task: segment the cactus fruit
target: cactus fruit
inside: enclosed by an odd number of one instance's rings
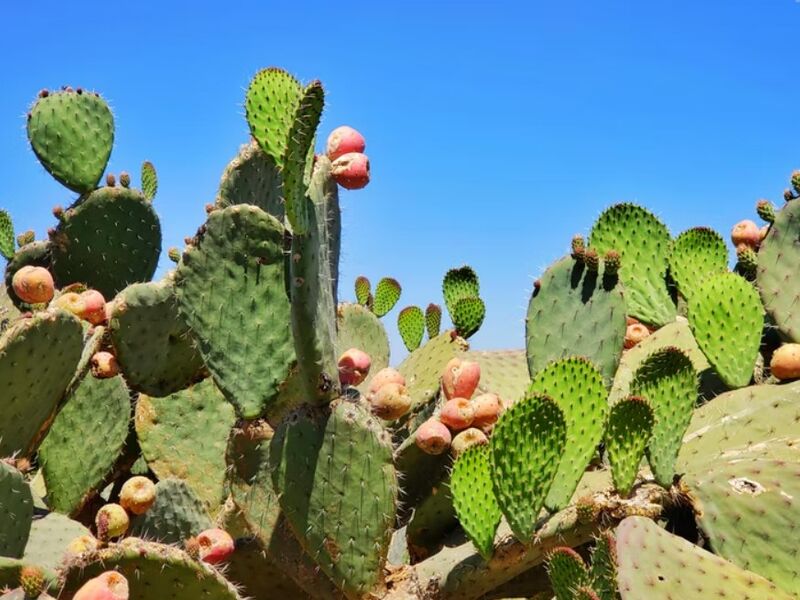
[[[327,140],[326,147],[326,154],[331,161],[334,161],[341,156],[348,153],[363,153],[365,149],[366,145],[365,139],[358,131],[351,127],[347,126],[339,126],[331,132]]]
[[[100,351],[93,355],[90,362],[92,375],[96,378],[101,379],[107,379],[116,376],[120,371],[119,365],[116,358],[112,353],[105,351]]]
[[[80,294],[73,292],[66,292],[61,294],[53,300],[51,307],[65,310],[80,318],[80,317],[84,312],[84,304]]]
[[[331,174],[336,183],[346,189],[351,190],[363,189],[370,182],[370,165],[368,157],[362,153],[355,152],[351,152],[342,155],[332,161]]]
[[[460,431],[467,428],[473,423],[475,414],[474,408],[470,400],[463,398],[453,397],[446,402],[443,407],[439,416],[441,422],[448,426],[451,430]]]
[[[44,591],[45,585],[45,577],[43,572],[39,567],[27,566],[21,569],[20,574],[20,585],[26,597],[31,598],[37,598]]]
[[[73,596],[73,600],[129,600],[129,587],[127,579],[122,575],[115,571],[107,571],[87,581]]]
[[[394,383],[405,386],[406,382],[404,377],[395,369],[388,367],[381,370],[374,375],[370,382],[369,389],[369,393],[372,394],[376,393],[383,385],[390,383]]]
[[[800,378],[800,344],[792,343],[787,343],[778,348],[773,354],[770,364],[770,371],[773,376],[780,380],[787,380]]]
[[[491,428],[497,421],[503,409],[503,405],[502,401],[498,395],[493,393],[484,393],[472,399],[472,405],[474,412],[473,426],[482,429]]]
[[[439,455],[446,451],[450,446],[452,441],[452,437],[448,428],[439,419],[431,418],[424,422],[417,430],[415,434],[415,443],[421,450],[427,454],[434,455]]]
[[[12,279],[12,284],[14,292],[18,298],[24,302],[31,304],[47,303],[54,297],[54,283],[53,278],[49,271],[43,267],[29,266],[24,266],[15,273]]]
[[[194,541],[197,545],[200,560],[209,564],[218,564],[228,561],[235,550],[233,538],[225,530],[218,528],[212,528],[204,531],[197,535]]]
[[[95,523],[98,539],[105,541],[122,536],[126,533],[130,525],[130,519],[124,508],[118,504],[113,503],[109,503],[99,509],[95,518]]]
[[[471,398],[478,386],[480,379],[480,365],[476,362],[453,357],[447,364],[442,374],[442,389],[446,398],[450,399],[455,398]]]
[[[651,333],[647,327],[640,323],[633,323],[628,325],[627,326],[624,341],[624,348],[628,349],[632,348],[641,342],[651,334]]]
[[[122,486],[120,490],[120,505],[129,512],[135,515],[140,515],[146,513],[156,500],[156,486],[149,478],[141,476],[134,476],[126,481]]]
[[[400,418],[406,414],[411,409],[412,401],[408,394],[404,385],[400,383],[389,382],[383,384],[373,393],[369,397],[369,403],[371,411],[375,416],[388,421],[392,421]]]
[[[452,440],[450,449],[454,457],[458,457],[466,450],[472,446],[485,444],[489,441],[486,435],[480,428],[470,427],[458,433]]]
[[[339,378],[342,385],[356,386],[362,383],[368,376],[371,365],[371,358],[367,353],[357,348],[350,348],[341,355],[338,360],[338,364]]]
[[[106,319],[106,301],[102,294],[96,290],[86,290],[80,294],[82,311],[79,317],[93,325],[99,325],[105,323]]]
[[[735,248],[745,246],[757,249],[761,240],[761,236],[759,228],[753,220],[743,220],[734,225],[731,232],[731,240]]]

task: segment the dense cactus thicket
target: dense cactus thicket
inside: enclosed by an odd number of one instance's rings
[[[794,175],[780,209],[763,200],[756,207],[765,227],[742,221],[732,231],[738,259],[732,272],[725,242],[717,232],[699,226],[673,238],[664,223],[643,207],[623,203],[608,208],[536,282],[527,312],[524,350],[471,351],[467,339],[481,327],[486,310],[476,273],[466,265],[444,275],[441,304],[397,309],[397,326],[410,354],[393,369],[383,318],[399,305],[401,285],[391,277],[356,279],[352,303],[339,280],[340,234],[339,188],[359,189],[370,181],[364,138],[349,126],[333,130],[324,153],[314,154],[325,94],[319,81],[304,86],[279,68],[257,73],[244,100],[251,138],[225,168],[215,202],[207,206],[207,221],[169,256],[176,266],[153,282],[162,246],[155,167],[145,161],[136,188],[129,173],[106,174],[114,138],[114,118],[102,96],[77,88],[41,93],[28,113],[27,130],[32,149],[46,171],[77,196],[53,211],[56,222],[43,240],[13,230],[11,216],[0,210],[0,251],[7,261],[0,299],[0,582],[10,598],[138,600],[555,598],[559,600],[788,599],[800,596],[797,531],[800,520],[800,382],[800,264],[800,173]]]

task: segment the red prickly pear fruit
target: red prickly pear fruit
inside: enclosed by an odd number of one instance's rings
[[[370,381],[369,389],[369,393],[372,394],[376,392],[384,385],[388,383],[397,383],[402,385],[406,384],[405,378],[396,370],[389,367],[387,367],[377,372]]]
[[[120,573],[115,571],[107,571],[88,581],[73,595],[73,600],[129,600],[129,587],[127,579]]]
[[[352,153],[363,153],[366,145],[364,137],[356,130],[348,126],[340,126],[332,131],[327,140],[326,153],[329,159],[333,161],[345,154]]]
[[[80,318],[84,312],[84,302],[79,293],[73,292],[66,292],[57,297],[50,305],[51,308],[57,308],[65,310]]]
[[[745,245],[756,250],[761,240],[761,234],[758,226],[751,220],[742,220],[733,227],[731,234],[731,239],[734,246],[738,248],[741,245]]]
[[[447,427],[441,422],[435,418],[431,418],[420,425],[415,434],[415,443],[422,451],[430,455],[439,455],[449,448],[452,440],[451,434]]]
[[[227,561],[233,553],[235,548],[234,540],[225,530],[218,528],[213,528],[201,532],[195,539],[199,559],[208,564],[216,564]]]
[[[647,327],[640,323],[634,323],[627,326],[624,342],[624,348],[628,349],[632,348],[648,337],[651,333]]]
[[[396,382],[389,382],[381,386],[375,393],[371,394],[368,399],[372,413],[384,420],[391,421],[399,418],[406,414],[411,409],[412,401],[404,385]]]
[[[442,408],[439,418],[441,422],[452,430],[459,431],[469,427],[474,421],[475,412],[472,403],[468,400],[464,398],[452,398],[446,402]]]
[[[771,374],[780,380],[793,379],[800,378],[800,344],[794,343],[785,343],[774,352],[770,364]]]
[[[349,190],[355,190],[364,188],[370,182],[370,167],[368,157],[362,153],[350,152],[339,157],[332,163],[331,172],[333,179],[342,187]]]
[[[453,438],[451,446],[451,453],[456,457],[457,457],[468,448],[476,445],[485,444],[488,442],[488,438],[484,432],[477,428],[471,427],[459,433]]]
[[[111,378],[117,375],[120,370],[119,365],[115,356],[109,352],[105,351],[99,351],[93,355],[90,361],[92,375],[96,378],[101,379]]]
[[[360,349],[355,348],[351,348],[340,356],[338,363],[339,377],[342,385],[346,385],[357,386],[365,380],[369,372],[371,365],[371,359],[369,355]]]
[[[118,504],[113,503],[109,503],[100,508],[96,514],[95,521],[98,539],[105,541],[114,538],[118,538],[126,533],[130,524],[130,520],[128,515],[124,508]]]
[[[453,358],[447,363],[442,376],[442,387],[446,398],[471,398],[478,385],[480,378],[480,367],[477,362],[462,360],[458,358]]]
[[[156,486],[151,480],[143,476],[134,476],[127,480],[123,485],[120,491],[120,498],[119,502],[121,506],[134,515],[140,515],[146,513],[156,500]]]
[[[486,393],[475,397],[472,401],[474,412],[473,426],[481,429],[490,428],[496,423],[503,408],[503,404],[500,398],[496,394],[490,393]]]
[[[13,290],[17,297],[24,302],[31,304],[47,303],[53,298],[55,291],[54,281],[52,276],[48,270],[42,267],[26,266],[19,269],[14,275],[12,279],[12,284]]]
[[[81,318],[94,325],[99,325],[105,323],[106,319],[106,301],[102,294],[96,290],[86,290],[79,295],[83,303],[83,309]]]

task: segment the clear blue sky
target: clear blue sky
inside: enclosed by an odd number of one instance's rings
[[[754,201],[763,195],[779,203],[791,169],[800,167],[798,140],[800,3],[790,0],[683,0],[666,2],[565,0],[542,2],[154,2],[48,2],[6,2],[0,15],[0,148],[2,180],[0,207],[10,208],[19,229],[34,228],[40,237],[52,223],[51,206],[70,203],[70,194],[43,171],[30,151],[24,133],[24,112],[40,88],[69,84],[101,91],[115,110],[117,138],[109,169],[137,173],[143,159],[153,160],[161,176],[157,206],[162,217],[165,249],[193,233],[204,217],[203,205],[213,199],[222,169],[248,136],[241,103],[251,75],[262,66],[283,66],[305,81],[321,78],[329,95],[320,137],[339,124],[350,124],[365,133],[374,179],[366,191],[343,192],[344,222],[342,289],[351,298],[353,277],[393,275],[404,284],[401,306],[441,300],[440,281],[447,268],[469,262],[477,270],[488,309],[483,329],[472,340],[476,348],[523,347],[524,315],[534,278],[567,250],[571,235],[587,231],[602,208],[621,199],[642,202],[662,217],[674,235],[691,226],[708,224],[727,235],[734,221],[754,217]],[[386,319],[399,358],[394,310]]]

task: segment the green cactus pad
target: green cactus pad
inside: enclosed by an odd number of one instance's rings
[[[429,340],[439,335],[441,330],[442,310],[439,305],[431,303],[427,307],[425,313],[425,322]]]
[[[194,493],[187,483],[179,479],[163,479],[156,484],[156,500],[146,513],[131,519],[130,534],[168,544],[179,544],[213,526],[205,505]]]
[[[493,432],[491,443],[493,486],[498,503],[515,536],[522,542],[531,541],[535,532],[540,511],[558,470],[560,458],[565,451],[567,428],[563,412],[553,400],[542,394],[532,393],[502,414]]]
[[[354,285],[356,300],[361,306],[368,306],[371,296],[372,298],[371,289],[371,285],[369,279],[364,276],[358,276],[355,281]]]
[[[242,147],[237,155],[227,166],[222,176],[216,199],[216,206],[222,208],[239,204],[249,204],[257,206],[280,221],[284,219],[285,212],[281,177],[275,162],[270,156],[264,153],[254,140]]]
[[[572,357],[553,362],[538,373],[531,382],[529,393],[546,395],[554,401],[562,411],[566,426],[566,433],[569,443],[564,448],[555,478],[546,498],[545,505],[551,512],[561,510],[569,503],[579,482],[602,440],[608,413],[607,395],[602,376],[595,366],[584,358]]]
[[[34,506],[31,491],[20,472],[0,460],[0,556],[15,558],[21,558],[28,540],[30,532]]]
[[[54,510],[65,514],[74,515],[90,500],[111,471],[125,444],[131,415],[129,393],[121,376],[99,380],[88,373],[68,398],[39,449],[39,459],[47,490],[48,505]]]
[[[3,392],[3,400],[0,404],[0,421],[3,425],[3,431],[0,437],[0,456],[9,456],[19,453],[26,455],[34,451],[38,443],[42,440],[80,360],[83,344],[81,324],[75,317],[63,311],[39,312],[32,317],[16,321],[0,337],[0,388]]]
[[[379,318],[390,312],[399,300],[402,290],[401,286],[398,281],[392,278],[384,277],[377,283],[374,296],[373,310]]]
[[[591,551],[591,563],[590,574],[592,586],[600,600],[617,600],[617,569],[616,540],[612,532],[608,530],[603,532],[596,538],[594,546]]]
[[[372,375],[389,366],[390,349],[389,342],[385,328],[377,316],[360,304],[342,303],[337,310],[337,332],[336,355],[339,356],[350,348],[357,348],[367,353],[371,358],[370,375],[358,388],[363,391],[367,389]]]
[[[797,302],[800,295],[800,280],[796,277],[797,267],[800,262],[800,246],[796,243],[800,234],[800,203],[792,201],[787,203],[778,213],[766,237],[762,242],[758,255],[757,285],[765,308],[783,337],[789,341],[800,342],[800,313]]]
[[[461,358],[480,363],[480,380],[478,386],[478,393],[493,393],[498,395],[506,406],[513,404],[524,396],[530,384],[530,379],[525,350],[497,350],[493,351],[467,351]]]
[[[626,327],[626,304],[618,277],[589,271],[583,263],[567,256],[548,268],[534,292],[528,307],[526,322],[526,345],[529,370],[532,377],[552,361],[569,356],[583,356],[597,366],[604,378],[607,388],[611,385],[622,351]]]
[[[55,573],[67,554],[69,544],[78,537],[86,535],[91,535],[89,530],[80,523],[69,518],[64,515],[54,512],[34,520],[31,526],[29,539],[23,554],[23,562],[42,568],[47,575],[54,577]]]
[[[392,464],[392,447],[388,434],[363,406],[345,401],[336,401],[327,409],[317,409],[316,414],[304,409],[286,418],[278,429],[272,442],[270,457],[273,467],[273,481],[279,496],[281,507],[295,534],[308,553],[318,561],[320,567],[349,598],[362,598],[380,581],[394,522],[397,497],[397,477]]]
[[[501,519],[501,511],[493,492],[491,472],[491,454],[489,446],[484,444],[470,447],[459,456],[454,465],[450,484],[454,506],[460,523],[481,555],[488,560],[492,554],[495,533]]]
[[[647,447],[647,457],[656,480],[660,484],[667,487],[672,485],[675,472],[675,464],[684,434],[689,424],[698,394],[697,385],[697,375],[687,354],[677,348],[667,347],[658,350],[649,356],[637,370],[631,385],[631,394],[647,399],[654,413],[654,424],[652,430],[652,436]]]
[[[248,88],[245,102],[246,114],[251,133],[265,153],[270,156],[279,168],[283,168],[291,129],[303,91],[299,82],[284,70],[277,68],[268,68],[260,71],[255,75]]]
[[[237,543],[235,552],[227,563],[225,574],[226,579],[237,586],[241,595],[258,600],[268,600],[272,598],[279,598],[283,600],[306,600],[310,597],[281,569],[270,560],[268,554],[255,539],[239,539]]]
[[[235,422],[234,410],[212,380],[208,379],[191,387],[163,398],[153,398],[141,394],[137,403],[135,423],[137,437],[144,457],[153,473],[160,479],[173,477],[182,479],[205,504],[208,510],[215,510],[224,500],[224,485],[226,474],[225,452],[229,433]]]
[[[0,210],[0,256],[2,256],[8,260],[11,260],[15,252],[14,235],[14,230],[11,218],[8,212],[4,210]]]
[[[415,504],[412,514],[406,527],[404,547],[413,549],[414,556],[432,554],[440,548],[446,535],[458,527],[459,521],[456,511],[449,481],[444,480],[439,484],[430,487],[428,495]],[[493,529],[492,538],[488,543],[490,551],[494,535]],[[463,510],[469,511],[473,509],[469,507]],[[403,492],[407,491],[404,487]]]
[[[59,225],[50,235],[50,242],[54,275],[59,288],[75,282],[100,291],[108,300],[131,283],[151,280],[158,263],[161,243],[161,230],[158,217],[149,201],[139,191],[122,187],[103,187],[93,192],[73,207],[65,211]]]
[[[189,328],[179,313],[174,287],[170,277],[158,282],[134,284],[126,288],[115,298],[109,325],[110,336],[119,364],[129,386],[134,390],[155,396],[165,396],[185,388],[203,376],[204,364],[189,334]]]
[[[728,260],[727,249],[724,240],[718,233],[711,229],[703,227],[698,227],[682,232],[672,243],[669,258],[670,275],[676,283],[681,295],[688,300],[694,292],[710,275],[727,272]]]
[[[696,546],[684,539],[670,534],[647,517],[627,517],[616,529],[619,566],[618,583],[622,600],[673,600],[677,598],[732,598],[754,600],[790,600],[791,595],[783,593],[771,583],[758,575],[744,570],[711,553]]]
[[[800,595],[800,581],[797,576],[797,551],[796,538],[785,533],[794,530],[800,517],[800,463],[780,460],[754,459],[737,459],[724,462],[711,464],[707,473],[687,475],[687,482],[700,509],[698,524],[709,540],[716,553],[740,567],[762,575],[786,592],[795,596]]]
[[[554,549],[548,554],[547,563],[547,572],[556,600],[574,600],[576,596],[576,590],[589,582],[589,571],[582,557],[570,547],[559,547]]]
[[[670,232],[652,213],[636,205],[625,203],[615,205],[605,210],[594,224],[590,236],[590,246],[602,255],[611,250],[619,251],[621,258],[620,277],[625,287],[628,314],[649,325],[662,326],[675,318],[676,310],[667,291],[665,280],[670,242]]]
[[[149,160],[142,163],[141,172],[141,189],[145,199],[152,202],[157,193],[158,187],[158,180],[157,173],[153,164]]]
[[[449,360],[457,356],[468,348],[467,343],[461,338],[457,337],[453,331],[445,331],[408,355],[398,367],[398,371],[405,377],[407,390],[413,401],[412,410],[428,403],[439,391],[441,374]]]
[[[1,335],[20,314],[20,312],[9,297],[4,286],[0,285],[0,333]]]
[[[114,138],[114,123],[113,116],[106,102],[99,95],[81,90],[72,91],[68,88],[62,91],[40,96],[31,109],[27,124],[27,134],[33,150],[40,162],[55,179],[73,191],[83,194],[92,191],[100,180],[110,157]]]
[[[605,439],[606,443],[606,449],[611,467],[614,486],[620,495],[627,496],[632,488],[648,443],[650,439],[654,422],[654,416],[653,409],[647,401],[641,398],[632,396],[614,405],[610,411]]]
[[[409,306],[399,311],[397,323],[400,336],[409,352],[413,352],[418,349],[420,345],[425,332],[425,318],[421,309],[416,306]]]
[[[239,205],[211,212],[196,246],[189,246],[176,272],[175,285],[179,310],[198,343],[199,350],[218,387],[235,406],[242,417],[251,418],[261,415],[277,397],[280,383],[287,377],[293,357],[292,336],[286,325],[289,320],[289,306],[284,287],[283,226],[272,217],[257,207]]]
[[[6,264],[5,277],[6,292],[9,298],[18,309],[25,311],[31,310],[31,305],[24,302],[17,297],[13,289],[12,284],[13,276],[17,271],[26,266],[37,266],[46,268],[52,272],[52,261],[49,243],[44,241],[33,241],[19,248],[10,261]]]
[[[485,304],[479,297],[465,297],[457,300],[451,314],[451,318],[456,329],[459,335],[465,339],[467,339],[476,333],[482,324],[485,316]]]
[[[725,273],[708,278],[697,290],[689,303],[688,310],[689,322],[698,345],[725,384],[733,388],[743,387],[750,382],[760,345],[764,321],[763,310],[758,294],[751,284],[737,274]]]
[[[228,582],[218,570],[192,558],[179,548],[133,538],[129,538],[99,550],[82,554],[65,564],[63,572],[60,598],[70,600],[81,586],[89,579],[109,570],[114,570],[125,576],[129,583],[131,600],[182,600],[186,599],[219,600],[239,600],[240,596],[232,584]]]
[[[450,269],[445,275],[443,280],[442,289],[447,309],[452,318],[454,314],[457,301],[463,298],[472,298],[479,297],[480,290],[478,277],[474,270],[469,266],[466,265],[459,268]]]

